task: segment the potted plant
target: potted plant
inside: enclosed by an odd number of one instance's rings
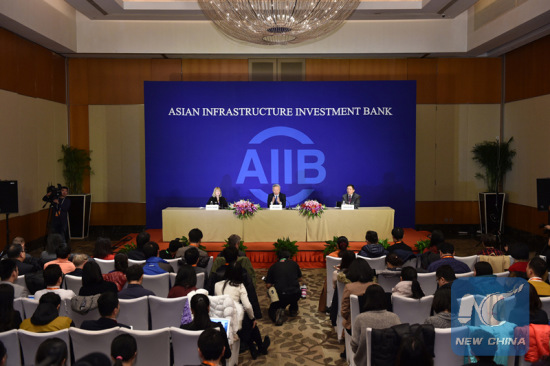
[[[494,141],[484,141],[475,145],[472,151],[474,161],[481,167],[483,171],[476,173],[475,177],[482,180],[486,183],[487,191],[479,194],[479,203],[481,232],[498,234],[502,230],[503,216],[503,211],[505,199],[505,193],[501,193],[504,178],[507,172],[511,170],[513,165],[513,159],[516,155],[516,151],[510,147],[514,137],[511,137],[508,141],[502,142],[498,140]]]
[[[281,250],[288,250],[290,254],[290,258],[294,257],[298,252],[298,250],[297,241],[291,241],[288,237],[286,238],[280,238],[276,240],[278,241],[274,243],[275,251],[275,252],[279,252]]]
[[[88,236],[91,207],[91,194],[87,193],[83,193],[83,182],[86,175],[92,173],[90,162],[91,160],[89,151],[72,147],[68,145],[61,145],[62,157],[58,161],[62,163],[63,167],[63,176],[66,184],[69,189],[69,197],[71,204],[69,211],[69,227],[70,237],[82,239]]]

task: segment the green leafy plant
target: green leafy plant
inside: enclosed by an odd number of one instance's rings
[[[415,246],[419,251],[421,254],[427,248],[429,248],[431,244],[431,240],[429,239],[424,239],[426,240],[421,240],[416,242]]]
[[[378,243],[379,244],[383,246],[386,251],[390,246],[390,245],[388,241],[388,239],[380,239]]]
[[[244,245],[244,241],[242,239],[239,243],[238,248],[239,251],[246,252],[247,246]],[[228,240],[227,238],[225,241],[225,244],[222,246],[225,248],[229,247]]]
[[[291,256],[291,258],[295,256],[299,250],[297,244],[296,246],[297,241],[291,241],[288,237],[286,238],[280,238],[273,244],[275,248],[275,252],[279,252],[281,250],[288,250]]]
[[[338,245],[337,242],[338,236],[334,236],[332,240],[329,240],[325,241],[325,248],[323,252],[324,257],[337,250],[338,249]]]
[[[477,173],[475,177],[484,181],[487,187],[487,192],[496,192],[500,187],[507,172],[511,170],[513,165],[513,159],[516,154],[516,150],[511,149],[511,144],[513,140],[512,136],[507,142],[491,141],[484,141],[475,145],[472,150],[473,156],[473,160],[483,169],[483,173]]]
[[[133,250],[135,250],[137,246],[136,243],[132,242],[126,244],[119,249],[118,248],[117,253],[122,253],[126,254]]]
[[[183,244],[183,248],[191,244],[190,243],[187,237],[185,236],[180,237],[182,238],[177,238]],[[206,247],[201,244],[199,244],[198,246],[198,250],[199,249],[206,251]]]
[[[83,193],[83,181],[86,174],[93,174],[90,164],[91,159],[90,154],[91,152],[66,145],[62,145],[62,158],[57,161],[63,163],[63,176],[70,193]]]

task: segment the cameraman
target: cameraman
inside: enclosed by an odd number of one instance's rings
[[[50,230],[51,233],[56,233],[60,234],[64,238],[66,243],[69,243],[68,222],[68,212],[70,208],[71,202],[69,198],[67,198],[68,192],[68,187],[62,186],[60,192],[59,197],[55,198],[51,200],[52,191],[51,190],[43,197],[43,201],[51,202],[51,210],[52,216]]]

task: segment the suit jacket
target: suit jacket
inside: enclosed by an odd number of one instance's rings
[[[129,326],[119,323],[115,320],[108,318],[101,317],[97,320],[89,320],[83,321],[80,328],[85,330],[96,331],[110,329],[116,327],[130,328]]]
[[[360,195],[359,195],[354,192],[351,197],[351,200],[348,199],[348,194],[344,194],[342,197],[342,203],[347,204],[353,204],[355,208],[356,209],[360,207]]]
[[[283,208],[286,208],[286,195],[282,193],[279,193],[279,199],[281,202]],[[274,194],[272,193],[271,192],[268,196],[267,203],[267,207],[269,208],[274,197]]]
[[[220,196],[219,201],[219,208],[222,209],[228,208],[228,204],[225,198],[226,197]],[[216,197],[210,197],[207,203],[208,204],[218,204]]]

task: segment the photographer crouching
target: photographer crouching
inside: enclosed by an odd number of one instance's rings
[[[58,233],[64,238],[66,243],[69,243],[68,218],[68,213],[71,203],[70,199],[67,197],[68,193],[68,187],[59,185],[57,187],[53,186],[49,186],[47,190],[47,194],[43,197],[43,201],[50,203],[50,223],[49,227],[50,233]]]

